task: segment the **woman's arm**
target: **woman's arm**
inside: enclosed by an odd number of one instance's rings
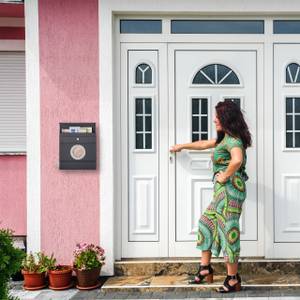
[[[181,144],[177,144],[171,147],[170,152],[177,152],[183,150],[181,149],[199,150],[203,150],[215,147],[216,143],[216,139],[211,139],[209,140],[201,140],[190,143]]]
[[[230,162],[227,168],[224,172],[220,171],[216,176],[217,176],[217,181],[221,183],[225,183],[235,172],[239,169],[243,162],[243,152],[241,148],[237,147],[234,147],[230,150],[231,158]]]

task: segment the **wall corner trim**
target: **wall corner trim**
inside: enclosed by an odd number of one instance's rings
[[[25,1],[25,29],[26,37],[25,44],[26,66],[26,101],[27,143],[27,193],[26,197],[27,201],[27,247],[28,251],[41,251],[41,178],[40,171],[41,167],[40,142],[40,77],[39,54],[39,23],[38,0]]]

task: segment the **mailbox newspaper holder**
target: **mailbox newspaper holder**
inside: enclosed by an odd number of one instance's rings
[[[95,123],[60,123],[59,142],[59,169],[64,170],[92,169],[96,169],[96,128]]]

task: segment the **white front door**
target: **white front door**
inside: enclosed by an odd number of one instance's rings
[[[257,103],[257,72],[262,71],[257,68],[257,50],[222,49],[222,45],[210,47],[202,45],[150,44],[130,44],[122,44],[121,55],[121,126],[123,151],[122,160],[122,257],[200,256],[196,246],[196,235],[198,218],[212,199],[212,178],[211,151],[194,151],[184,150],[180,153],[170,154],[169,147],[176,143],[185,143],[200,139],[207,139],[215,136],[215,130],[213,125],[214,107],[220,100],[231,99],[239,104],[245,113],[253,138],[253,146],[248,149],[248,159],[247,170],[250,178],[247,184],[248,193],[241,219],[242,256],[254,256],[261,255],[261,241],[258,234],[258,225],[261,221],[258,216],[257,179],[257,119],[256,115]]]
[[[299,256],[300,250],[300,216],[299,218],[300,204],[299,198],[300,192],[300,169],[299,165],[300,157],[300,54],[300,44],[275,44],[274,47],[274,232],[274,254],[278,257],[292,257]]]
[[[256,126],[257,88],[256,84],[257,64],[257,52],[253,50],[218,50],[214,47],[210,48],[189,46],[181,47],[175,45],[169,49],[170,61],[175,63],[172,67],[174,73],[173,77],[174,87],[174,111],[169,118],[174,120],[174,131],[175,143],[186,143],[201,139],[208,139],[216,136],[213,121],[215,111],[214,107],[220,101],[227,99],[237,102],[245,112],[246,119],[253,137],[253,146],[247,150],[248,157],[247,170],[250,179],[247,183],[247,196],[240,221],[241,231],[241,255],[248,256],[258,255],[257,236],[258,220],[257,211],[258,207],[257,196],[257,163]],[[212,199],[213,186],[212,177],[211,150],[203,151],[184,150],[176,154],[174,165],[175,178],[170,181],[171,191],[175,191],[170,199],[171,211],[173,213],[170,224],[171,230],[170,241],[171,245],[170,252],[171,256],[194,256],[199,255],[195,242],[199,217],[206,208]]]

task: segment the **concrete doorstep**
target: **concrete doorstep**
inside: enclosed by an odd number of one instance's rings
[[[21,282],[11,284],[11,295],[17,297],[21,300],[38,299],[42,300],[57,299],[62,299],[66,300],[73,299],[184,299],[227,298],[242,299],[254,297],[258,300],[275,299],[300,299],[300,283],[254,284],[243,283],[241,292],[222,294],[216,292],[215,288],[221,285],[221,281],[217,280],[212,284],[204,283],[200,285],[183,284],[183,277],[169,276],[159,276],[149,279],[126,276],[127,278],[114,277],[108,278],[102,278],[103,284],[100,288],[89,291],[80,291],[74,288],[63,291],[54,291],[49,289],[45,289],[37,291],[28,291],[24,290]]]
[[[234,293],[222,294],[215,291],[216,287],[221,286],[226,275],[223,261],[219,259],[213,259],[212,262],[214,270],[214,283],[210,284],[205,283],[199,284],[189,284],[188,280],[193,278],[197,271],[199,264],[199,260],[193,259],[192,260],[184,259],[167,260],[163,259],[154,260],[130,259],[115,262],[115,276],[108,277],[100,276],[101,287],[90,291],[80,291],[75,288],[63,291],[53,291],[49,289],[45,289],[37,291],[25,291],[22,286],[23,282],[11,282],[11,295],[17,297],[21,300],[34,299],[44,300],[49,299],[162,299],[212,299],[217,298],[242,299],[253,297],[257,300],[276,299],[287,299],[291,300],[300,299],[300,260],[262,260],[241,259],[239,267],[239,272],[242,278],[242,291]]]

